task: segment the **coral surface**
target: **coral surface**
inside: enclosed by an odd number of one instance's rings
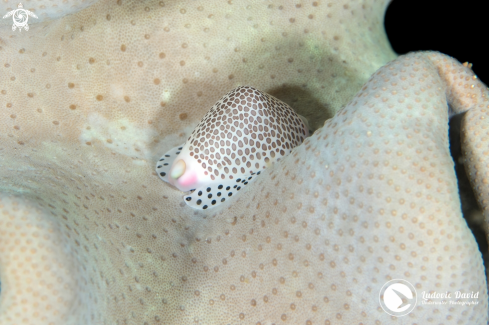
[[[438,53],[417,53],[396,59],[384,35],[382,20],[387,1],[229,1],[100,1],[79,12],[52,21],[33,24],[28,32],[14,33],[8,24],[0,28],[0,201],[0,324],[376,324],[429,324],[487,324],[487,286],[480,252],[461,214],[455,174],[448,148],[448,112],[487,111],[487,90],[470,69]],[[169,149],[183,142],[204,114],[224,93],[246,83],[280,98],[309,119],[316,132],[288,156],[266,170],[235,199],[208,212],[193,210],[182,201],[182,193],[160,180],[153,169],[157,159]],[[479,305],[418,305],[410,315],[396,319],[383,312],[377,296],[384,282],[398,277],[410,281],[418,292],[479,291]],[[466,128],[485,128],[466,118]]]

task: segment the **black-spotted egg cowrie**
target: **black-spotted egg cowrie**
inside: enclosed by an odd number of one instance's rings
[[[198,209],[208,209],[227,201],[259,175],[261,171],[290,153],[293,148],[301,144],[309,134],[307,121],[286,104],[272,96],[249,86],[241,86],[224,95],[205,115],[184,144],[165,153],[157,163],[156,170],[160,178],[184,192],[190,191],[183,197],[188,206]]]

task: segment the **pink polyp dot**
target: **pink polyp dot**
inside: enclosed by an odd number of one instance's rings
[[[197,184],[198,180],[197,174],[193,171],[190,170],[186,172],[176,181],[178,187],[182,190],[189,190],[193,188],[192,186],[194,186]]]

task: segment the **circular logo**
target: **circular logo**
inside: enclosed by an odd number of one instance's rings
[[[19,10],[16,10],[13,16],[13,20],[16,25],[19,26],[23,26],[27,23],[28,19],[28,15],[26,14],[25,10],[21,9],[17,9]]]
[[[379,293],[379,301],[382,308],[385,312],[392,316],[399,317],[407,315],[415,308],[417,301],[417,294],[413,285],[407,281],[402,279],[394,279],[384,284]]]

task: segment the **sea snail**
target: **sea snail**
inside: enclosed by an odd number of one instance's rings
[[[264,169],[290,153],[293,148],[301,144],[309,134],[307,121],[286,104],[277,99],[250,86],[241,86],[224,95],[205,115],[184,144],[172,149],[159,159],[155,168],[159,177],[182,191],[191,191],[183,197],[188,206],[198,209],[207,209],[223,203],[254,179]]]

